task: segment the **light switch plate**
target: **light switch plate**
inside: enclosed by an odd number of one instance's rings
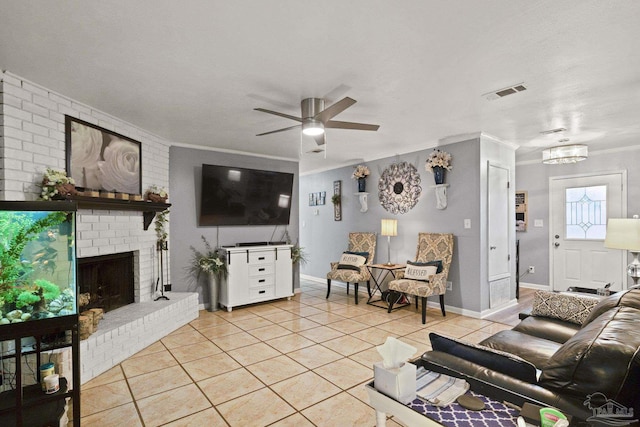
[[[543,220],[541,219],[535,219],[534,222],[534,227],[543,227]]]
[[[464,219],[464,228],[466,229],[470,229],[471,227],[471,220],[469,219]]]

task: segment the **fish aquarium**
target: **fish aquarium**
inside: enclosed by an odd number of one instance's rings
[[[0,330],[10,325],[77,315],[76,276],[75,219],[76,204],[68,201],[40,201],[34,202],[0,201]]]

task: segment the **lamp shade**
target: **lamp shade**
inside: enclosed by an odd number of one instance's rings
[[[608,220],[604,246],[613,249],[621,249],[636,252],[640,252],[640,220],[637,215],[632,218],[612,218]]]
[[[560,164],[575,163],[587,159],[588,155],[588,149],[587,145],[579,144],[573,144],[571,145],[559,146],[548,148],[542,151],[543,157],[542,162],[546,164]]]
[[[397,236],[397,220],[395,219],[382,219],[381,222],[381,235],[386,236]]]

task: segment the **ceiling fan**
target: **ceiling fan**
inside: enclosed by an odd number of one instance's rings
[[[306,98],[301,101],[301,117],[294,116],[274,111],[261,108],[255,108],[254,110],[263,112],[287,118],[302,123],[297,125],[259,134],[257,136],[272,134],[302,127],[302,132],[306,135],[312,136],[318,145],[324,145],[326,141],[325,136],[325,128],[377,131],[380,125],[338,121],[331,119],[357,102],[353,98],[346,97],[341,100],[325,108],[325,100],[321,98]]]

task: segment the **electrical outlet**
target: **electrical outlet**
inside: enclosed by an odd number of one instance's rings
[[[446,290],[448,291],[452,291],[452,283],[451,281],[447,281],[446,284]]]
[[[533,273],[531,274],[535,273],[535,267],[533,266],[529,266],[528,269],[528,273]]]

